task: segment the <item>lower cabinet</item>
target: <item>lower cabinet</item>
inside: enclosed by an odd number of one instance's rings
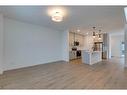
[[[70,51],[69,54],[69,58],[70,60],[75,59],[77,58],[76,53],[76,51]]]

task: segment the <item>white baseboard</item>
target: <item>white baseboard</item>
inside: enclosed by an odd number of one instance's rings
[[[55,61],[44,63],[33,64],[31,65],[23,66],[12,68],[6,69],[1,72],[0,70],[0,74],[2,74],[6,71],[15,70],[24,68],[31,67],[39,65],[52,63],[61,62],[66,62],[62,60],[58,60],[56,61],[55,59]]]

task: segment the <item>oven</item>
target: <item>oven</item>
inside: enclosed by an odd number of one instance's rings
[[[76,52],[76,56],[77,58],[81,58],[81,50],[77,50]]]

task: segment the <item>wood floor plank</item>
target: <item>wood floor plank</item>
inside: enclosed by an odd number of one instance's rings
[[[125,68],[124,67],[124,59],[122,58],[118,59],[114,58],[112,59],[103,61],[93,65],[92,66],[81,63],[81,59],[73,60],[68,63],[66,62],[59,62],[44,64],[36,66],[19,69],[15,70],[7,71],[2,75],[0,75],[0,89],[127,89],[127,69]]]

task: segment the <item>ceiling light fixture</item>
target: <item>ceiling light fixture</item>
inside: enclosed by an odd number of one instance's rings
[[[64,21],[62,20],[66,17],[67,13],[67,9],[64,7],[49,7],[47,11],[47,13],[51,18],[51,20],[55,22],[59,22]]]
[[[55,12],[52,16],[52,20],[56,22],[60,22],[63,21],[63,17],[61,13],[59,12]]]

